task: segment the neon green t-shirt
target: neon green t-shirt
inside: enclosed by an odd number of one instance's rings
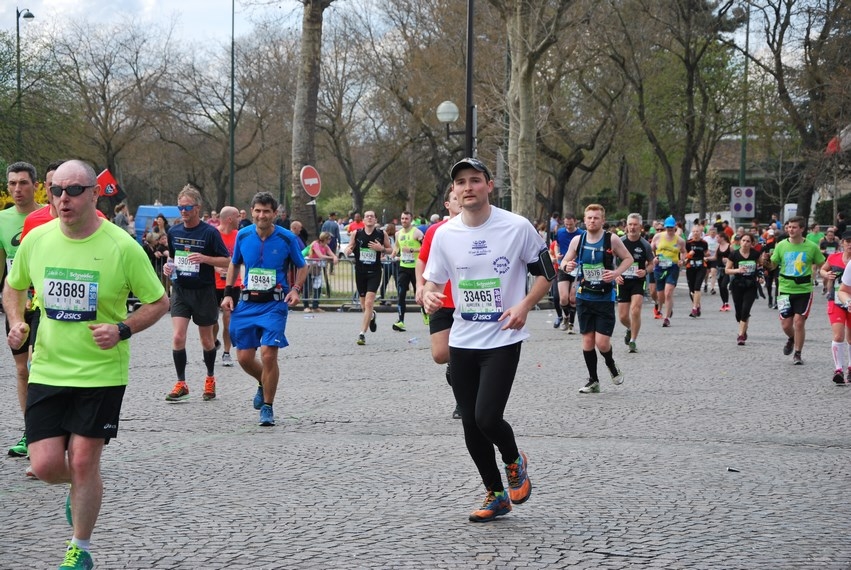
[[[812,264],[822,265],[826,259],[820,250],[817,244],[806,240],[799,244],[794,244],[785,239],[777,244],[771,257],[771,262],[779,266],[778,292],[782,294],[804,294],[812,292],[813,288],[812,277]],[[794,278],[802,282],[797,284]]]
[[[26,213],[20,213],[14,206],[0,211],[0,246],[5,251],[7,271],[11,265],[21,241],[21,235],[23,228],[24,221],[27,215]]]
[[[93,340],[89,325],[123,321],[127,315],[126,303],[130,290],[144,304],[152,303],[163,297],[164,289],[142,247],[125,231],[113,224],[104,221],[91,236],[81,240],[70,239],[62,233],[57,219],[32,230],[18,250],[7,281],[12,288],[23,291],[33,282],[41,298],[39,329],[33,353],[29,382],[64,387],[101,387],[127,385],[128,381],[130,352],[129,343],[122,341],[109,350],[101,350]]]
[[[397,233],[397,237],[400,254],[400,267],[409,268],[415,268],[417,259],[421,245],[421,241],[415,239],[417,229],[412,226],[407,232],[401,228]],[[411,252],[403,251],[406,249],[411,249]]]

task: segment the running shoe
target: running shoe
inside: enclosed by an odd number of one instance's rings
[[[452,419],[461,419],[461,414],[460,407],[457,403],[456,406],[452,414]]]
[[[561,322],[559,327],[561,331],[565,331],[568,330],[569,323],[566,317],[564,317]]]
[[[305,309],[304,307],[304,313],[311,313],[313,312],[311,308],[310,307],[306,307]]]
[[[423,307],[420,308],[423,321],[423,323],[427,326],[429,325],[430,321],[430,316]]]
[[[787,338],[787,340],[784,346],[783,350],[783,354],[787,356],[791,354],[793,354],[792,353],[794,349],[794,339],[792,338]]]
[[[29,479],[33,479],[37,480],[38,478],[35,473],[32,467],[32,465],[28,465],[25,471],[25,477]]]
[[[796,365],[802,365],[803,363],[800,351],[796,351],[794,355],[793,356],[793,364]]]
[[[392,325],[392,329],[395,331],[404,332],[406,331],[406,327],[404,322],[400,320],[401,321],[398,321]]]
[[[834,374],[832,379],[835,384],[840,385],[845,385],[845,378],[841,369],[837,369],[834,373]]]
[[[216,384],[214,376],[207,376],[205,380],[205,384],[204,391],[202,397],[203,401],[208,401],[214,399],[216,396],[216,390],[215,388]]]
[[[621,385],[624,381],[625,378],[623,374],[616,365],[614,370],[610,369],[610,373],[612,381],[615,385]]]
[[[698,316],[696,308],[693,308],[690,313],[689,316],[690,317],[695,318]]]
[[[579,390],[579,393],[585,394],[592,393],[599,393],[600,391],[599,382],[594,380],[589,379],[587,383],[584,387]]]
[[[527,501],[531,495],[532,485],[527,473],[528,461],[525,453],[520,450],[518,459],[513,463],[504,466],[509,485],[508,494],[512,504],[521,504]]]
[[[631,338],[631,333],[630,329],[626,329],[624,339],[624,344],[628,346],[630,342]]]
[[[553,324],[553,328],[558,329],[560,326],[562,321],[562,317],[558,317],[554,320]]]
[[[18,443],[8,449],[8,456],[19,457],[26,457],[28,454],[28,450],[26,434],[24,433],[21,437]]]
[[[744,335],[738,335],[737,340],[737,344],[740,346],[744,346],[745,344],[745,339]]]
[[[268,404],[263,404],[260,409],[259,420],[259,426],[268,427],[275,426],[275,422],[273,410],[272,406]]]
[[[63,563],[59,566],[59,570],[65,569],[82,570],[91,570],[94,566],[91,555],[86,551],[69,542],[68,545]]]
[[[369,324],[369,328],[370,332],[376,332],[377,328],[376,318],[376,314],[373,310],[372,315]]]
[[[653,307],[653,311],[654,315],[654,319],[658,320],[663,318],[662,314],[658,307],[658,305]]]
[[[253,401],[253,406],[255,410],[260,410],[264,403],[264,397],[262,385],[258,385],[257,390],[254,396]]]
[[[358,336],[356,343],[357,345],[361,345],[361,346],[366,344],[365,335],[364,333],[359,333]]]
[[[481,508],[472,512],[469,517],[470,522],[485,522],[490,521],[498,517],[509,513],[512,507],[508,494],[504,491],[498,492],[488,491]]]
[[[712,289],[711,289],[710,293],[711,295],[715,295],[716,294],[716,290],[714,288]]]
[[[189,396],[189,391],[185,381],[178,381],[175,385],[171,393],[170,393],[165,397],[166,401],[173,402],[178,402],[188,400]]]
[[[568,324],[567,330],[567,334],[571,335],[575,334],[574,327],[574,325],[572,324]]]
[[[699,306],[697,306],[696,311],[696,315],[697,317],[701,317],[701,307]]]
[[[628,352],[631,353],[638,353],[636,343],[635,341],[630,341],[629,344],[629,348]]]
[[[229,352],[223,352],[222,357],[222,366],[225,367],[232,367],[233,365],[233,361]]]
[[[66,498],[65,507],[65,512],[66,520],[69,525],[73,527],[73,523],[71,501],[71,485],[69,484],[68,494]]]
[[[668,318],[664,318],[662,325],[662,327],[670,327],[670,321]]]

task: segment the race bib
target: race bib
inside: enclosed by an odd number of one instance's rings
[[[756,270],[756,262],[749,260],[739,261],[739,267],[744,269],[743,275],[750,276],[755,274]]]
[[[48,318],[63,321],[91,321],[96,319],[97,315],[98,283],[100,272],[48,267],[45,271],[42,288],[45,311]]]
[[[666,269],[672,266],[672,260],[668,258],[663,255],[659,255],[658,258],[658,262],[657,266],[663,269]]]
[[[582,266],[582,270],[585,281],[593,283],[600,283],[603,279],[603,273],[605,269],[602,263],[597,264],[585,264]]]
[[[781,313],[790,309],[791,305],[789,295],[780,295],[776,298],[778,310]]]
[[[415,261],[414,256],[414,252],[406,252],[402,251],[401,253],[400,251],[400,261],[403,263],[414,263]]]
[[[836,252],[836,248],[834,247],[826,247],[825,252],[826,255],[828,255],[832,254]]]
[[[627,278],[633,278],[638,277],[636,273],[639,268],[638,266],[638,262],[634,262],[622,273],[622,277]]]
[[[276,272],[274,269],[252,268],[248,270],[248,272],[245,289],[253,291],[267,291],[273,289],[276,285]]]
[[[360,252],[359,259],[361,263],[368,264],[372,264],[376,263],[377,259],[377,252],[370,248],[362,248],[358,251]]]
[[[197,275],[200,270],[200,264],[191,262],[188,258],[191,252],[183,250],[177,250],[175,253],[174,261],[176,269],[182,274],[191,275]]]
[[[701,267],[703,264],[703,260],[693,260],[692,263],[693,267]]]
[[[459,306],[462,319],[473,321],[495,321],[503,314],[503,304],[500,279],[495,277],[490,279],[470,280],[463,280],[458,283],[460,302]]]

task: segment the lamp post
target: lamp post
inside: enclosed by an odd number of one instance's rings
[[[229,204],[235,206],[235,137],[234,133],[235,129],[234,120],[235,90],[235,0],[232,0],[232,30],[230,80],[230,102],[229,125],[229,145],[230,149],[229,158]]]
[[[745,183],[747,148],[748,112],[748,90],[749,48],[750,3],[746,1],[746,9],[736,8],[734,13],[737,18],[743,18],[746,24],[744,74],[743,83],[741,145],[740,157],[739,180],[739,186],[744,187]]]
[[[22,17],[26,20],[32,20],[35,16],[27,9],[20,10],[16,8],[16,71],[17,87],[16,96],[17,122],[16,145],[15,160],[21,160],[22,136],[22,110],[21,106],[22,102],[21,67],[20,30],[20,20]]]
[[[447,139],[452,135],[465,134],[465,157],[475,157],[477,153],[476,145],[477,121],[476,107],[473,103],[473,73],[474,37],[473,32],[474,0],[467,0],[467,32],[466,79],[465,116],[465,131],[450,131],[449,124],[455,122],[459,117],[459,109],[452,101],[444,101],[438,107],[436,113],[439,121],[446,124],[446,131]]]

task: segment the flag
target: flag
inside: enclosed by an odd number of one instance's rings
[[[104,169],[97,177],[97,181],[101,188],[100,196],[111,198],[120,201],[124,199],[126,195],[121,189],[117,181],[108,169]]]
[[[829,141],[825,152],[828,155],[834,155],[847,150],[851,147],[851,125],[847,125],[840,133],[840,134],[834,137]]]

